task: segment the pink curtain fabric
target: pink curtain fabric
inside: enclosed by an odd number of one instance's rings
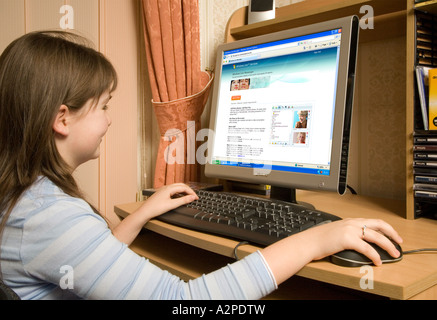
[[[143,24],[149,75],[152,94],[152,102],[159,126],[161,137],[157,158],[154,183],[155,188],[177,182],[198,181],[199,168],[197,161],[193,161],[193,149],[197,148],[191,143],[200,129],[200,118],[208,98],[213,76],[200,70],[199,0],[143,0]]]

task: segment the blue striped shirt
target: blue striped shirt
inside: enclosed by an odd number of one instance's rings
[[[13,210],[5,228],[1,245],[0,258],[3,281],[9,286],[23,299],[208,299],[258,299],[268,294],[277,288],[273,275],[259,251],[241,260],[216,271],[193,280],[186,282],[155,266],[148,260],[136,254],[113,236],[105,221],[93,211],[85,201],[67,195],[47,178],[40,178],[30,189],[25,192]]]

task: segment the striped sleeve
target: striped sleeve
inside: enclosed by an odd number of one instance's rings
[[[226,300],[230,299],[245,300],[254,300],[259,299],[267,295],[277,288],[276,282],[269,268],[260,252],[256,252],[239,261],[212,273],[197,279],[190,281],[188,286],[189,292],[188,296],[192,299],[198,300],[208,298],[215,300]]]
[[[34,215],[25,223],[21,251],[23,267],[29,276],[52,284],[53,288],[46,298],[55,298],[72,295],[85,299],[227,299],[259,299],[276,289],[276,284],[270,271],[261,254],[258,252],[216,271],[186,283],[177,277],[157,267],[145,258],[139,256],[114,237],[104,221],[89,210],[86,203],[70,201],[58,201],[55,206],[45,208],[43,213]]]

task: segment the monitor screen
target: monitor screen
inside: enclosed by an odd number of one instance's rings
[[[216,76],[213,93],[210,128],[213,133],[208,142],[208,154],[205,172],[206,176],[245,182],[266,184],[283,191],[301,189],[337,191],[342,194],[346,189],[348,147],[351,122],[359,24],[358,18],[354,16],[232,42],[219,47],[215,72]]]

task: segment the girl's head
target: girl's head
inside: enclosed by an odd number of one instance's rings
[[[35,32],[27,34],[11,43],[0,57],[0,211],[27,188],[41,175],[45,175],[72,196],[79,193],[71,175],[72,171],[67,160],[62,158],[55,141],[60,138],[53,125],[62,107],[71,115],[82,115],[90,105],[96,105],[102,97],[115,90],[117,83],[117,75],[111,63],[100,53],[89,47],[86,40],[79,36],[59,31],[51,32]]]

